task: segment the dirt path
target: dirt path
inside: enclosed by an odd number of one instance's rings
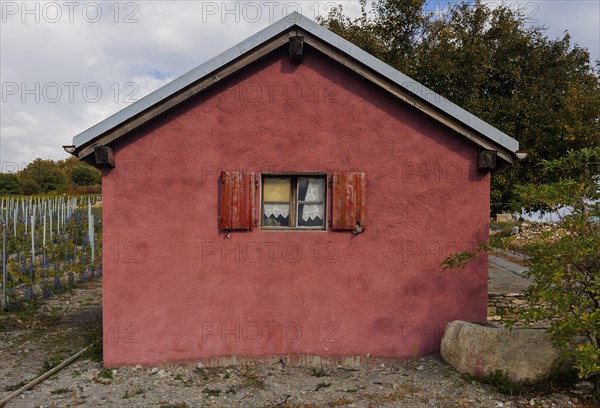
[[[542,396],[530,391],[514,396],[501,394],[490,386],[465,378],[448,366],[436,354],[394,366],[375,366],[362,368],[289,366],[283,363],[261,364],[223,368],[208,368],[194,364],[148,368],[132,367],[106,371],[99,362],[81,359],[8,404],[9,408],[59,407],[285,407],[453,407],[587,407],[576,396],[567,391]],[[6,395],[24,381],[29,380],[59,361],[86,346],[99,331],[101,323],[101,281],[93,281],[69,293],[49,300],[38,310],[32,313],[9,314],[0,321],[0,396]]]
[[[491,293],[502,293],[511,292],[522,293],[531,283],[531,278],[526,278],[523,274],[527,269],[509,259],[502,254],[495,255],[489,255],[488,291]]]

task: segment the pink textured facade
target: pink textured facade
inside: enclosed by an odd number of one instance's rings
[[[487,238],[490,174],[476,171],[477,145],[317,52],[306,53],[303,64],[291,65],[285,49],[280,49],[113,144],[117,167],[104,170],[103,183],[103,286],[104,356],[106,366],[197,360],[221,362],[225,357],[240,356],[262,359],[277,356],[365,357],[391,359],[436,352],[446,323],[453,320],[486,321],[487,262],[484,258],[461,270],[442,272],[438,264],[450,253],[472,247]],[[266,231],[260,228],[224,234],[218,227],[219,174],[223,170],[262,173],[360,171],[367,175],[366,205],[369,223],[362,235],[344,231]]]

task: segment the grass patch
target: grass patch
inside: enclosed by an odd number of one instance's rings
[[[52,369],[57,366],[63,362],[64,358],[62,354],[54,354],[44,361],[42,368],[39,374],[40,375],[41,375]]]
[[[329,375],[329,373],[322,367],[313,367],[312,369],[311,376],[319,378],[324,377],[328,377]]]
[[[523,389],[523,385],[520,384],[513,381],[508,377],[506,373],[500,370],[497,370],[493,373],[483,376],[466,375],[467,381],[475,381],[484,384],[490,385],[497,389],[501,393],[509,395],[514,395],[520,393]]]
[[[113,374],[111,370],[103,368],[103,369],[100,370],[98,374],[98,377],[108,379],[113,379]]]
[[[244,379],[244,383],[238,388],[252,388],[263,389],[265,388],[265,384],[264,380],[260,377],[253,371],[248,369],[242,370],[242,375]]]
[[[227,389],[226,393],[234,394],[238,391],[246,388],[265,389],[265,383],[263,378],[259,377],[255,372],[251,371],[246,368],[242,371],[241,375],[244,380],[241,384],[236,387],[231,386]]]
[[[97,362],[103,362],[103,345],[102,326],[100,321],[100,324],[92,329],[91,331],[86,334],[85,339],[85,344],[93,344],[81,357],[82,359]]]
[[[536,391],[546,393],[552,393],[559,392],[566,388],[572,388],[580,380],[575,369],[566,369],[562,370],[555,370],[546,378],[529,386]],[[594,380],[588,379],[589,382]]]
[[[202,392],[208,396],[211,397],[216,397],[220,396],[221,392],[221,390],[217,389],[211,389],[207,388],[202,391]]]
[[[2,320],[3,331],[8,331],[18,329],[37,329],[54,325],[61,320],[58,310],[46,308],[42,309],[42,302],[38,300],[12,304],[9,304],[4,311],[5,316]]]
[[[38,310],[42,303],[40,300],[37,299],[33,300],[19,299],[13,302],[9,302],[7,306],[2,310],[6,312],[11,312],[15,314],[15,318],[19,318],[21,319],[34,316],[36,311]]]
[[[186,387],[190,387],[192,386],[191,381],[190,379],[185,380],[181,374],[182,373],[177,373],[174,378],[175,380],[179,381]]]
[[[5,388],[5,391],[10,392],[15,391],[19,389],[29,383],[32,379],[30,380],[24,380],[16,384],[14,384]]]
[[[204,381],[209,381],[209,376],[207,370],[203,369],[205,368],[200,368],[199,367],[195,368],[194,372],[199,375],[202,379]]]
[[[481,377],[470,375],[462,375],[468,381],[475,381],[484,384],[490,385],[503,394],[512,395],[524,393],[530,393],[549,394],[562,392],[566,392],[580,380],[577,375],[577,371],[573,369],[554,370],[549,376],[534,383],[528,382],[518,383],[508,378],[505,372],[498,370],[492,374]]]
[[[135,397],[135,396],[144,394],[147,391],[143,388],[136,388],[130,392],[127,389],[126,391],[122,398],[125,399],[127,399]]]
[[[52,395],[60,395],[68,393],[72,391],[71,389],[65,388],[59,388],[54,390],[53,390],[49,393]]]
[[[81,357],[83,360],[87,360],[95,362],[102,362],[103,358],[103,351],[102,340],[100,339],[91,346]]]
[[[320,389],[332,387],[330,386],[333,384],[325,382],[322,382],[316,385],[315,391],[319,391]]]

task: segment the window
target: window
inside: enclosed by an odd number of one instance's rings
[[[262,179],[262,227],[268,229],[325,229],[326,209],[325,201],[326,193],[326,176],[290,175],[282,176],[266,175]]]
[[[308,229],[325,230],[327,217],[331,230],[351,230],[355,235],[365,230],[366,220],[366,176],[364,172],[332,172],[330,180],[331,191],[327,191],[327,179],[326,175],[310,174],[288,175],[263,175],[260,183],[261,177],[258,173],[223,171],[219,178],[219,229],[227,234],[233,231],[251,231],[261,222],[263,229]],[[259,206],[259,185],[262,184],[262,199]],[[331,215],[327,214],[328,198]]]

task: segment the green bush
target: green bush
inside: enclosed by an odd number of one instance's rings
[[[518,310],[516,320],[506,323],[509,328],[516,322],[530,324],[544,320],[550,323],[550,332],[554,343],[563,350],[565,356],[573,359],[580,378],[589,379],[595,383],[594,396],[600,400],[600,157],[600,147],[569,151],[563,158],[550,161],[541,161],[539,165],[542,173],[555,182],[539,185],[524,185],[515,189],[524,204],[544,208],[558,217],[565,233],[553,240],[542,240],[531,245],[528,276],[534,281],[526,292],[527,307]],[[463,266],[478,256],[479,252],[490,249],[502,242],[481,243],[478,252],[463,252],[454,254],[442,262],[443,269]]]

